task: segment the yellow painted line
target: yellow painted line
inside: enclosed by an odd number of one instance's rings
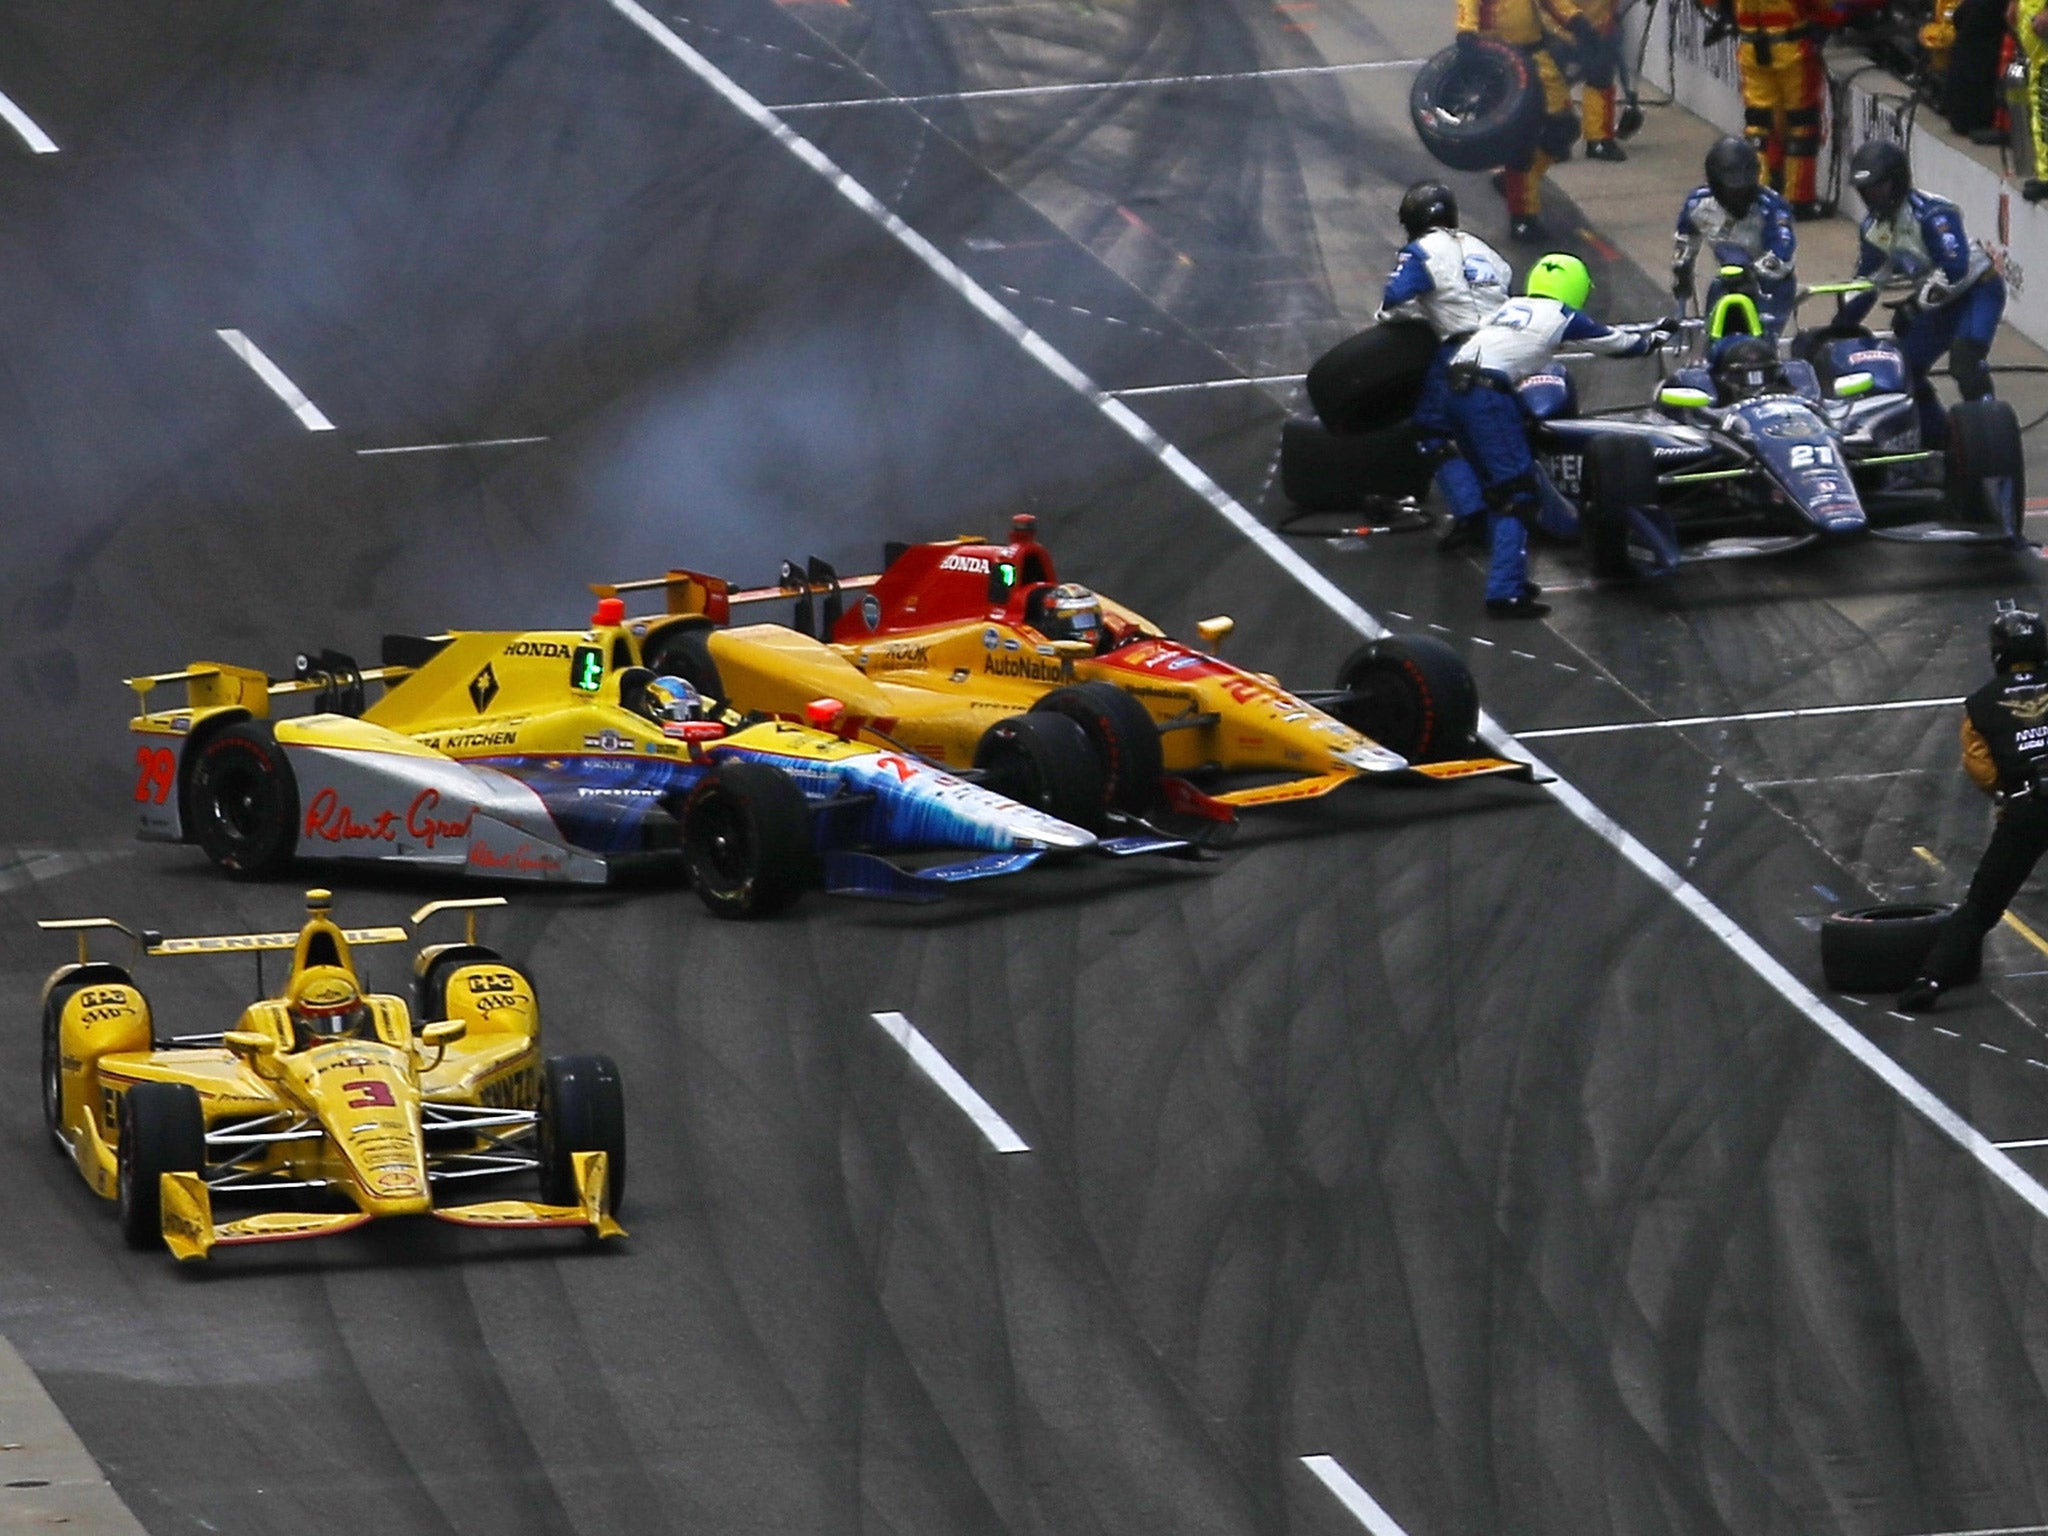
[[[2048,939],[2009,910],[2003,916],[2002,921],[2042,954],[2048,955]],[[1926,847],[1916,845],[1912,851],[1937,872],[1946,876],[1947,871],[1942,862]]]

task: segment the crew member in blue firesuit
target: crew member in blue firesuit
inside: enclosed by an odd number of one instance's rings
[[[1717,269],[1742,266],[1755,274],[1755,298],[1766,334],[1775,339],[1791,316],[1798,288],[1794,271],[1797,243],[1792,207],[1781,194],[1763,185],[1762,165],[1756,148],[1747,139],[1724,137],[1711,148],[1705,160],[1705,183],[1688,195],[1677,220],[1672,274],[1674,295],[1683,305],[1696,298],[1696,263],[1703,249],[1713,257]],[[1728,288],[1718,274],[1709,286],[1705,310],[1710,315]]]
[[[1450,512],[1451,524],[1437,546],[1442,553],[1483,544],[1485,502],[1477,472],[1459,453],[1450,410],[1448,362],[1457,349],[1511,297],[1512,266],[1480,238],[1459,230],[1459,212],[1454,193],[1440,182],[1426,181],[1409,187],[1398,212],[1409,241],[1400,252],[1376,319],[1380,322],[1418,321],[1428,325],[1440,343],[1411,419],[1422,436],[1423,451],[1441,459],[1435,482]]]
[[[1982,243],[1968,240],[1959,210],[1947,200],[1913,189],[1909,157],[1901,145],[1875,139],[1858,150],[1851,164],[1851,181],[1869,213],[1862,224],[1857,276],[1879,283],[1898,277],[1918,284],[1910,300],[1898,310],[1894,330],[1913,375],[1925,447],[1938,448],[1947,442],[1947,418],[1928,375],[1946,352],[1954,379],[1965,401],[1990,398],[1995,392],[1987,358],[2007,300],[2004,281]],[[1850,297],[1837,313],[1836,328],[1858,326],[1877,299],[1873,292]]]
[[[1450,364],[1451,412],[1463,453],[1479,472],[1490,522],[1491,559],[1485,593],[1487,614],[1496,618],[1537,619],[1550,612],[1527,575],[1528,524],[1555,514],[1564,503],[1547,496],[1528,441],[1526,420],[1516,391],[1525,380],[1551,367],[1560,348],[1567,344],[1611,357],[1639,357],[1673,330],[1673,322],[1615,329],[1584,315],[1594,282],[1584,262],[1566,253],[1542,256],[1527,276],[1524,297],[1507,302],[1454,355]],[[1551,527],[1567,537],[1575,527]]]

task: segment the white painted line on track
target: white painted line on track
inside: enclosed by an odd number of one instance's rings
[[[3,93],[0,93],[0,120],[4,120],[22,140],[32,153],[42,155],[59,153],[59,147],[19,106]]]
[[[1271,376],[1231,378],[1129,388],[1111,391],[1112,396],[1123,399],[1183,392],[1205,391],[1245,387],[1300,383],[1306,380],[1305,373]]]
[[[1086,94],[1224,83],[1257,82],[1287,78],[1418,69],[1427,59],[1403,59],[1284,67],[1271,70],[1062,83],[884,97],[818,100],[778,105],[767,110],[778,112],[814,111],[885,106],[906,106],[1049,95]]]
[[[1524,741],[1688,728],[1712,725],[1826,717],[1849,714],[1903,711],[1960,706],[1964,701],[1961,696],[1937,698],[1923,698],[1875,703],[1809,707],[1709,716],[1700,716],[1531,730],[1518,732],[1518,739]]]
[[[239,329],[219,329],[216,333],[235,355],[243,360],[265,385],[285,403],[308,430],[318,432],[335,430],[334,425],[272,360]]]
[[[1334,1458],[1328,1455],[1309,1455],[1300,1458],[1302,1463],[1373,1536],[1406,1536],[1406,1532]]]
[[[2037,1138],[2025,1140],[2002,1142],[1994,1144],[2001,1150],[2035,1149],[2048,1147],[2048,1138]],[[2048,1530],[2048,1527],[2038,1527],[2029,1529],[2042,1530]]]
[[[819,149],[634,0],[604,0],[707,86],[881,227],[967,304],[1008,336],[1031,358],[1085,399],[1338,618],[1368,639],[1384,638],[1390,631],[1127,405],[1108,394],[952,260]],[[1782,998],[2039,1214],[2048,1218],[2048,1190],[1826,1003],[1708,897],[1581,791],[1528,751],[1488,713],[1481,712],[1479,737],[1497,753],[1527,758],[1548,794],[1669,897]],[[1937,701],[1908,701],[1927,708]]]
[[[1905,769],[1861,774],[1845,774],[1758,781],[1743,781],[1743,788],[1750,790],[1762,790],[1789,787],[1804,787],[1829,784],[1868,783],[1910,777],[1925,777],[1929,771],[1924,769]]]
[[[362,448],[356,450],[357,456],[385,456],[445,452],[536,444],[549,441],[547,436],[542,435],[431,444]]]
[[[2048,1525],[2031,1525],[2027,1526],[1981,1529],[1968,1531],[1954,1531],[1931,1533],[1925,1533],[1925,1536],[2044,1536],[2048,1531]]]
[[[968,1115],[996,1153],[1023,1153],[1032,1149],[901,1012],[880,1012],[870,1017],[903,1048],[913,1061],[955,1105]]]

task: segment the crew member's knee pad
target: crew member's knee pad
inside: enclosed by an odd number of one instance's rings
[[[1965,401],[1973,401],[1991,397],[1996,392],[1988,362],[1988,347],[1981,341],[1971,337],[1959,337],[1950,349],[1950,371]]]

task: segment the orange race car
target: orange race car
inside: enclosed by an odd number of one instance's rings
[[[1442,781],[1530,772],[1526,764],[1472,753],[1479,706],[1473,678],[1455,651],[1428,637],[1389,637],[1362,645],[1338,668],[1334,689],[1294,691],[1216,654],[1233,621],[1218,617],[1199,624],[1200,646],[1173,640],[1136,612],[1061,579],[1029,516],[1019,516],[1005,545],[974,537],[891,548],[884,573],[841,579],[821,562],[786,567],[777,586],[744,591],[717,577],[679,569],[662,578],[597,587],[600,596],[661,589],[666,612],[628,621],[649,667],[684,676],[702,690],[743,710],[796,718],[822,696],[844,704],[841,729],[952,766],[985,769],[992,787],[1044,804],[1041,785],[1007,781],[1030,770],[1029,738],[1034,717],[1062,714],[1080,723],[1098,749],[1104,772],[1097,803],[1141,811],[1164,800],[1174,808],[1229,820],[1237,807],[1311,799],[1360,780]],[[793,624],[729,624],[735,607],[794,598]]]

